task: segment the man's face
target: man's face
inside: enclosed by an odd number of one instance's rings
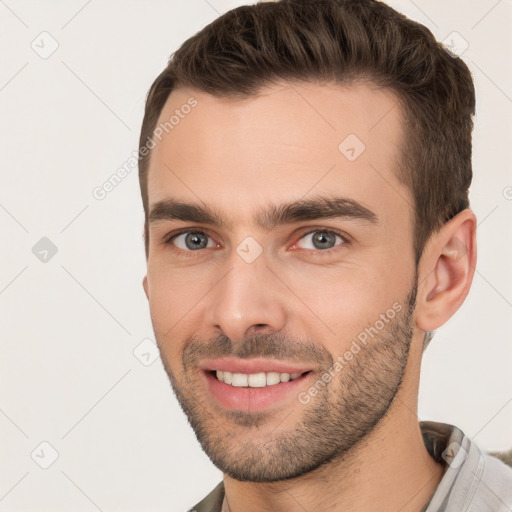
[[[401,137],[401,115],[394,94],[371,85],[285,85],[266,88],[260,95],[240,101],[222,100],[196,90],[181,88],[172,93],[160,117],[161,124],[177,113],[173,126],[152,151],[148,182],[150,220],[148,270],[144,285],[149,301],[153,326],[163,362],[176,395],[206,453],[221,470],[239,480],[270,481],[298,476],[346,453],[374,428],[388,410],[403,380],[414,325],[413,314],[416,286],[413,246],[411,194],[395,177]],[[193,108],[184,108],[192,97],[198,102]]]

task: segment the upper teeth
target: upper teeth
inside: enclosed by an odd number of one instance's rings
[[[294,373],[264,372],[253,374],[234,373],[226,371],[221,371],[217,370],[216,373],[217,379],[227,384],[237,387],[264,387],[269,385],[273,385],[295,379],[302,375],[301,373]]]

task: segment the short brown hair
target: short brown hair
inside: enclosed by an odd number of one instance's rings
[[[167,66],[154,82],[148,92],[140,140],[141,149],[152,135],[161,112],[171,92],[179,86],[190,87],[227,99],[239,99],[256,96],[260,89],[277,81],[298,81],[346,84],[356,80],[367,80],[393,91],[399,99],[405,120],[401,159],[397,172],[397,178],[410,189],[414,200],[414,248],[417,264],[427,239],[453,216],[469,206],[468,191],[472,178],[471,155],[471,136],[475,106],[475,93],[471,73],[463,61],[446,50],[423,25],[410,20],[382,2],[371,0],[283,0],[238,7],[222,15],[186,41],[170,58]],[[139,158],[139,178],[145,214],[145,237],[146,257],[149,250],[147,174],[150,154]]]

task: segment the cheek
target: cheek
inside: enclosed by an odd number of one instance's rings
[[[183,269],[165,270],[148,267],[149,303],[153,326],[157,334],[161,337],[165,336],[165,340],[179,338],[184,326],[194,316],[194,312],[199,309],[201,297],[205,294],[205,281],[192,272]]]
[[[310,310],[315,315],[306,315],[312,320],[309,329],[314,339],[318,339],[319,332],[325,333],[324,344],[332,353],[340,353],[366,328],[372,326],[397,302],[402,303],[409,290],[409,284],[403,263],[402,270],[381,267],[373,265],[357,264],[353,263],[339,268],[316,266],[288,275],[287,282],[294,283],[293,290],[301,300],[301,304],[292,300],[290,304],[297,303],[297,308],[294,313],[299,318]]]

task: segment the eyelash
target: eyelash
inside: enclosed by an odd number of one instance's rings
[[[318,256],[322,256],[326,254],[330,254],[332,251],[339,250],[341,246],[346,246],[351,244],[352,239],[345,233],[332,228],[327,229],[319,227],[312,229],[301,234],[297,241],[301,240],[304,237],[313,233],[320,232],[337,235],[342,239],[342,243],[331,248],[322,250],[300,249],[297,249],[306,251],[312,255]],[[172,243],[175,238],[184,233],[199,233],[211,238],[213,238],[204,230],[199,229],[195,230],[189,228],[185,228],[168,234],[161,243],[168,246],[173,252],[185,257],[194,257],[194,252],[202,252],[200,251],[185,251],[178,248]],[[297,242],[293,244],[296,245]]]

